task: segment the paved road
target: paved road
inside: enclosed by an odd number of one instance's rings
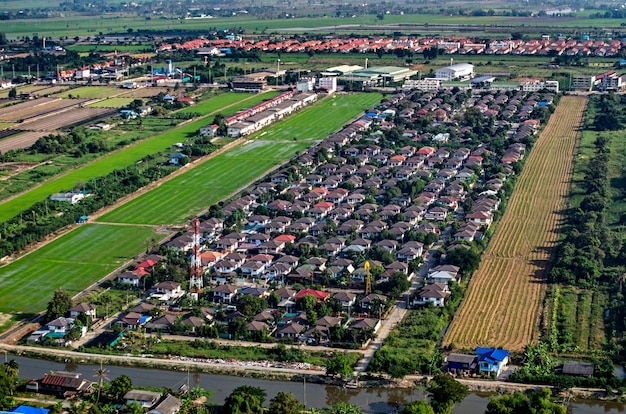
[[[401,299],[397,302],[387,318],[382,321],[376,337],[367,347],[363,352],[363,356],[358,362],[355,368],[356,374],[365,372],[367,369],[375,352],[380,349],[392,330],[398,323],[402,321],[408,310],[408,301],[411,295],[420,288],[430,268],[436,265],[437,259],[437,252],[443,245],[451,233],[451,227],[448,226],[437,243],[424,254],[424,261],[417,274],[412,278],[410,288],[403,294]]]

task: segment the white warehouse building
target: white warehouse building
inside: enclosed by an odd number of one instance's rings
[[[455,80],[459,79],[464,80],[471,79],[474,74],[474,67],[472,64],[464,63],[456,64],[435,70],[435,74],[436,78],[448,80]]]

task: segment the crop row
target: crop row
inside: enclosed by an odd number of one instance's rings
[[[444,339],[444,345],[452,344],[460,348],[472,348],[476,346],[501,346],[514,351],[521,350],[529,343],[537,339],[539,309],[545,289],[545,270],[558,235],[558,221],[564,208],[572,171],[574,149],[577,133],[586,103],[586,97],[564,97],[560,103],[527,159],[507,208],[485,253],[482,263],[470,282],[463,302]]]
[[[54,179],[48,181],[28,192],[22,194],[10,200],[0,204],[0,222],[6,221],[37,202],[45,199],[52,193],[73,188],[78,181],[87,181],[95,177],[105,175],[116,169],[122,168],[136,162],[146,156],[162,151],[177,142],[184,141],[187,136],[194,135],[198,129],[206,123],[204,119],[199,120],[171,130],[128,147],[122,150],[112,153],[82,167]],[[251,97],[247,95],[241,95],[241,101],[238,105],[242,107],[261,100],[265,96],[259,95]],[[217,96],[214,100],[219,104],[224,98]],[[233,106],[229,111],[236,111],[239,106]],[[21,138],[23,133],[14,138]]]

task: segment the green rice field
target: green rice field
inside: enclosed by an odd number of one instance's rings
[[[61,287],[73,295],[106,275],[146,248],[146,241],[153,236],[154,230],[148,227],[130,226],[114,226],[86,224],[55,241],[8,265],[0,268],[0,313],[33,314],[45,309],[47,302],[51,299],[53,290]]]
[[[100,217],[97,221],[104,222],[166,224],[181,224],[208,207],[245,186],[276,165],[294,156],[297,151],[307,148],[309,144],[302,142],[249,141],[245,144],[225,152],[179,176],[162,184],[153,190]]]
[[[116,169],[123,168],[139,160],[145,156],[165,150],[175,143],[183,141],[188,137],[194,135],[198,129],[206,124],[207,120],[202,119],[174,129],[160,135],[142,141],[117,152],[112,153],[61,176],[50,180],[37,187],[10,200],[0,204],[0,222],[6,221],[37,202],[44,200],[52,193],[70,189],[79,181],[87,181],[95,177],[106,175]],[[228,112],[233,113],[240,109],[258,102],[265,98],[262,94],[253,96],[238,94],[224,94],[213,98],[216,108],[222,108],[232,102],[232,95],[236,95],[241,100],[239,104],[229,107]]]
[[[87,86],[74,89],[57,94],[54,96],[61,98],[70,98],[92,99],[105,98],[121,94],[127,91],[118,88],[103,86]]]
[[[294,156],[296,152],[310,146],[312,141],[322,139],[339,128],[351,119],[380,102],[381,94],[342,94],[329,97],[281,122],[267,128],[258,135],[261,139],[238,147],[228,151],[163,184],[157,188],[118,208],[100,217],[98,221],[143,224],[180,224],[212,204],[231,194],[274,166]],[[325,119],[324,126],[317,122],[321,118]]]
[[[239,102],[242,98],[242,93],[229,93],[222,95],[222,99],[216,103],[214,98],[206,100],[190,107],[180,110],[179,113],[199,113],[204,116],[219,110],[220,108]],[[275,91],[268,91],[256,96],[252,101],[248,101],[246,107],[251,106],[257,103],[277,95],[279,93]],[[228,113],[234,113],[230,108]],[[247,97],[251,95],[243,95]]]
[[[303,109],[302,111],[256,135],[265,140],[287,140],[292,139],[309,141],[322,139],[341,128],[346,122],[355,117],[363,114],[381,101],[383,95],[376,93],[354,94],[337,94],[329,96],[311,107]],[[319,122],[322,118],[324,122]]]
[[[122,108],[128,105],[133,102],[135,98],[114,97],[96,102],[88,105],[88,107],[111,108]]]

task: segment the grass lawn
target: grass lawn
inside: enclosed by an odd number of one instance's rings
[[[31,314],[44,310],[54,290],[61,287],[72,295],[98,280],[145,249],[146,242],[153,234],[153,228],[134,226],[114,226],[86,224],[26,256],[0,269],[0,309],[0,313],[20,313]]]
[[[277,164],[294,156],[297,151],[307,148],[310,144],[303,142],[287,142],[253,141],[226,152],[165,183],[153,190],[100,217],[98,221],[105,222],[166,224],[176,224],[183,223],[206,208],[241,188]]]
[[[265,140],[290,140],[295,139],[309,141],[322,139],[339,129],[349,120],[364,113],[380,102],[382,95],[377,93],[339,94],[333,95],[312,106],[301,111],[285,120],[255,135]],[[323,122],[318,122],[323,119]]]
[[[57,94],[54,96],[61,98],[70,98],[93,99],[104,98],[115,95],[118,95],[126,91],[118,88],[103,86],[87,86],[74,89]]]
[[[121,108],[125,107],[134,101],[135,98],[115,97],[96,102],[88,105],[88,107],[111,108]]]
[[[6,221],[37,202],[45,200],[51,193],[72,189],[78,181],[87,181],[92,178],[105,175],[113,171],[127,166],[139,160],[149,154],[153,154],[165,150],[175,143],[184,141],[187,137],[195,134],[198,129],[206,124],[207,120],[201,119],[140,142],[125,149],[105,156],[93,162],[59,177],[48,181],[26,193],[20,195],[6,202],[0,204],[0,222]],[[228,113],[233,113],[240,109],[261,101],[264,95],[256,95],[251,97],[248,95],[236,94],[242,100],[248,99],[235,106],[228,109]],[[213,98],[218,108],[229,105],[232,99],[231,94],[225,94]]]

